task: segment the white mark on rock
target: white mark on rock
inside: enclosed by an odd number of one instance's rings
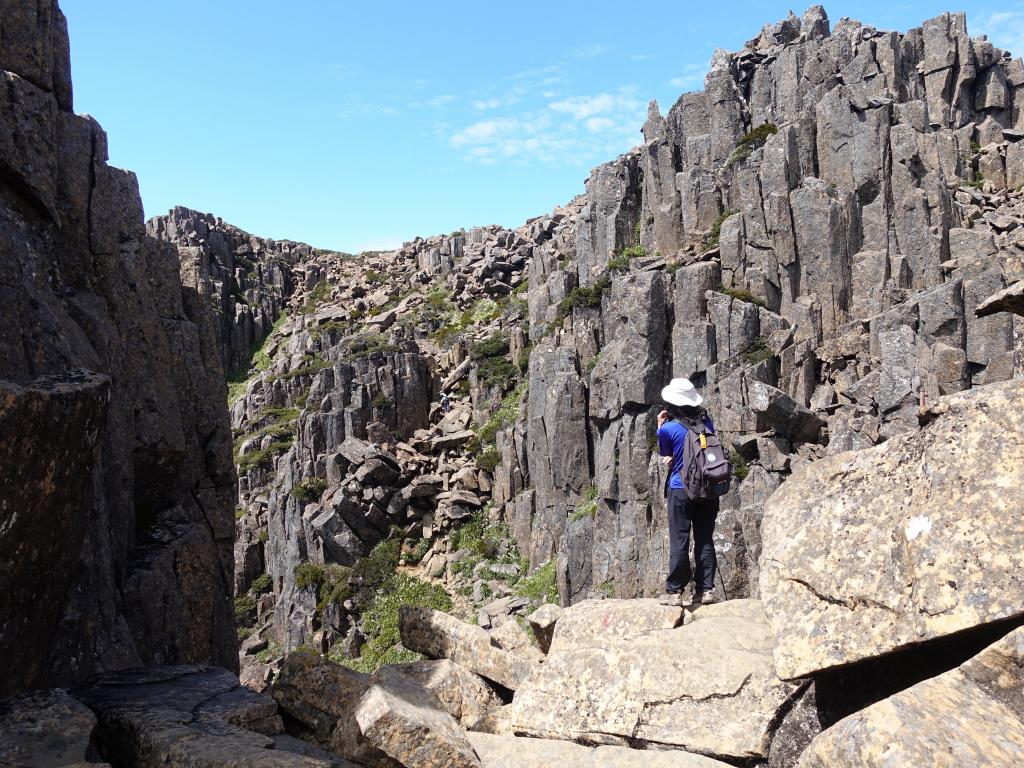
[[[932,528],[932,521],[926,516],[920,515],[911,518],[908,522],[905,530],[905,534],[908,541],[913,541],[921,534],[930,532]]]

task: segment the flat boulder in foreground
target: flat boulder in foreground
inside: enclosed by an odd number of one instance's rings
[[[803,467],[767,500],[762,526],[761,593],[776,638],[775,659],[780,676],[789,679],[841,666],[1024,613],[1024,382],[1010,381],[943,398],[932,407],[923,428],[897,436],[877,447],[834,455]]]
[[[575,606],[566,610],[558,622],[555,641],[546,659],[517,692],[511,708],[511,727],[515,732],[550,739],[578,740],[593,743],[673,748],[731,759],[766,758],[772,730],[779,715],[800,686],[777,678],[771,652],[771,632],[759,601],[742,600],[700,607],[687,617],[689,623],[673,628],[655,628],[664,616],[663,606],[650,606],[659,616],[653,627],[619,638],[613,633],[578,633],[575,645],[565,644],[556,649],[559,631],[572,626]],[[588,614],[594,609],[586,605],[581,611]]]

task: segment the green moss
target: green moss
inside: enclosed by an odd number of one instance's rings
[[[520,418],[522,402],[528,388],[528,382],[523,381],[508,395],[504,398],[501,404],[493,414],[480,428],[477,433],[478,445],[485,445],[493,442],[498,432],[514,424]]]
[[[572,514],[570,516],[570,520],[575,521],[582,519],[585,517],[595,518],[597,511],[597,503],[598,489],[594,484],[587,488]]]
[[[521,579],[516,586],[516,593],[535,602],[543,603],[559,601],[556,580],[556,559],[552,559],[538,568],[535,572]]]
[[[269,539],[269,535],[267,529],[262,529],[258,536],[258,541],[261,543],[267,543]]]
[[[610,288],[611,282],[609,276],[606,272],[590,286],[579,286],[571,290],[569,294],[559,303],[555,318],[549,331],[561,326],[562,322],[571,314],[574,309],[595,308],[601,308],[603,295]]]
[[[234,515],[236,521],[240,520],[246,514],[246,510],[241,507],[236,507]]]
[[[294,487],[291,492],[292,496],[301,501],[311,502],[319,500],[327,488],[327,484],[326,480],[317,477],[313,477],[305,480]]]
[[[612,598],[614,595],[614,584],[610,581],[606,581],[598,585],[597,589],[603,593],[607,598]]]
[[[392,406],[393,402],[385,392],[381,391],[374,396],[371,402],[372,406],[377,409],[384,409]]]

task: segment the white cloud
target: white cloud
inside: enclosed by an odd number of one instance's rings
[[[427,108],[437,110],[455,102],[458,98],[453,94],[444,94],[422,101],[415,101],[409,104],[409,108],[418,109]]]
[[[985,34],[992,43],[998,47],[1009,51],[1014,58],[1024,56],[1024,11],[995,11],[981,17],[979,21],[975,22],[969,18],[969,31],[973,34]]]
[[[605,117],[592,117],[585,120],[585,125],[588,131],[595,133],[614,127],[615,123],[611,118]]]
[[[707,66],[702,64],[691,64],[684,65],[682,74],[670,80],[668,85],[686,90],[698,90],[702,88],[704,83],[704,79],[707,72]]]
[[[548,103],[546,107],[474,122],[451,135],[448,142],[468,160],[485,163],[511,160],[526,162],[559,162],[576,166],[592,164],[640,143],[639,131],[645,116],[645,105],[637,98],[633,87],[623,87],[614,92],[573,96]]]

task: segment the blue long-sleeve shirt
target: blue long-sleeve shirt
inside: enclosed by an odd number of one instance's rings
[[[683,466],[683,455],[686,439],[687,427],[678,420],[669,420],[658,429],[659,454],[664,457],[673,457],[669,482],[669,488],[682,490],[685,486],[681,477],[681,470]],[[703,421],[710,433],[714,433],[714,425],[709,415]]]

